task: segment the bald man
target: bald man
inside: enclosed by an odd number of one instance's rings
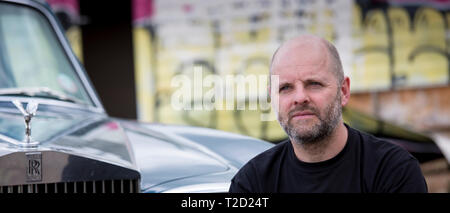
[[[289,139],[258,155],[241,168],[232,180],[229,192],[263,193],[268,192],[306,193],[335,192],[352,192],[356,193],[373,192],[385,192],[389,193],[406,192],[414,193],[419,192],[427,192],[427,186],[417,160],[405,150],[397,146],[368,134],[352,128],[343,122],[342,115],[342,107],[346,105],[350,96],[350,79],[344,75],[339,55],[335,47],[327,41],[319,37],[311,35],[303,35],[292,39],[280,46],[273,56],[270,70],[271,74],[279,77],[279,84],[269,87],[277,87],[279,103],[273,103],[278,105],[278,121],[287,134]]]

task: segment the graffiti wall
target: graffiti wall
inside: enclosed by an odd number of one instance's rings
[[[135,67],[138,104],[138,118],[143,121],[192,125],[214,128],[248,135],[272,141],[280,140],[286,137],[275,118],[272,110],[260,106],[253,108],[249,106],[267,95],[267,90],[253,89],[249,87],[264,88],[268,81],[258,77],[268,75],[270,61],[273,53],[282,42],[299,34],[310,33],[322,36],[335,44],[340,53],[346,75],[350,76],[352,92],[361,92],[407,88],[443,86],[449,85],[449,49],[447,41],[448,22],[450,18],[448,1],[409,1],[405,0],[387,1],[297,0],[241,0],[215,1],[193,0],[134,0],[133,4]],[[187,93],[189,107],[180,109],[174,107],[174,97],[181,92]],[[248,80],[245,86],[226,80],[234,76]],[[187,81],[191,82],[189,86],[173,83],[180,76],[184,76]],[[214,103],[214,107],[204,107],[205,101]],[[262,119],[261,114],[269,114],[270,119]],[[224,103],[218,94],[226,96]],[[194,81],[197,77],[205,81]],[[250,83],[253,76],[256,82]],[[217,105],[228,105],[221,108]]]
[[[353,8],[353,31],[352,40],[354,44],[353,53],[353,67],[351,67],[353,90],[382,90],[400,88],[428,87],[449,84],[449,70],[448,21],[450,20],[449,1],[399,1],[355,1]]]

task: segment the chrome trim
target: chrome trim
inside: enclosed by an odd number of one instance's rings
[[[21,102],[29,102],[30,100],[34,100],[42,104],[55,106],[71,108],[82,110],[87,110],[91,112],[106,114],[103,110],[99,110],[99,108],[97,108],[87,105],[82,105],[64,101],[52,99],[36,97],[29,97],[9,96],[0,96],[0,101],[9,102],[16,99],[20,101]]]
[[[44,150],[32,150],[15,152],[0,157],[0,186],[9,186],[28,185],[31,187],[37,184],[70,182],[83,181],[84,191],[90,191],[93,184],[96,192],[102,191],[95,186],[102,183],[98,182],[92,184],[88,181],[97,180],[119,180],[123,179],[128,180],[140,180],[140,174],[136,169],[132,169],[132,165],[122,166],[108,162],[103,161],[58,151]],[[39,153],[42,170],[39,171],[41,176],[40,179],[27,180],[27,170],[29,163],[26,156],[37,152]],[[54,190],[59,192],[63,192],[64,188],[63,184],[56,184]],[[35,190],[34,188],[28,188],[28,190]],[[53,191],[50,187],[49,191]]]
[[[19,141],[4,135],[0,133],[0,141],[4,141],[17,146],[20,147],[20,145],[23,143]]]
[[[106,113],[106,112],[101,102],[98,97],[97,93],[94,88],[92,82],[87,78],[87,74],[80,64],[78,60],[73,52],[71,47],[68,41],[65,36],[64,32],[62,32],[60,25],[58,21],[51,11],[41,3],[35,1],[25,0],[17,0],[13,1],[9,0],[5,0],[1,1],[14,4],[21,4],[34,9],[44,15],[44,16],[50,24],[57,38],[65,53],[72,65],[76,73],[85,89],[95,108],[96,108],[101,112]]]
[[[134,186],[133,188],[133,181],[128,182],[130,183],[130,187],[129,185],[130,189],[130,192],[133,193],[134,193],[133,190]]]
[[[77,186],[77,182],[57,182],[58,183],[30,184],[20,185],[4,186],[0,186],[0,194],[5,193],[65,193],[63,194],[72,193],[78,193]],[[140,192],[139,183],[139,179],[114,180],[110,179],[106,179],[99,181],[88,181],[78,182],[83,184],[83,193],[103,193],[101,194],[110,193],[118,193],[114,188],[114,184],[117,184],[121,181],[128,181],[130,186],[119,193],[129,193]],[[110,189],[105,183],[111,181]]]
[[[41,143],[50,143],[55,141],[59,139],[64,136],[68,135],[95,122],[98,122],[107,118],[107,115],[103,114],[92,114],[86,113],[86,119],[80,121],[69,128],[64,130],[53,136],[44,141],[38,141]],[[27,147],[21,146],[25,143],[0,133],[0,142],[4,141],[11,144],[17,146],[21,150],[30,150],[38,148],[36,147]],[[11,109],[5,108],[0,108],[0,113],[4,113],[18,114],[12,116],[20,116],[16,110],[12,108]],[[50,113],[47,111],[40,111],[40,116],[57,116],[58,112],[55,114]],[[134,164],[136,162],[131,162]]]
[[[24,119],[25,125],[25,141],[21,141],[21,146],[25,148],[34,148],[38,146],[40,142],[36,141],[33,141],[32,137],[31,136],[31,122],[33,117],[35,116],[38,109],[39,103],[32,100],[31,101],[27,103],[27,107],[25,108],[27,109],[23,108],[22,102],[16,99],[12,101],[12,102],[17,109],[22,113]]]
[[[114,193],[115,193],[114,186],[114,181],[111,181],[111,192]]]

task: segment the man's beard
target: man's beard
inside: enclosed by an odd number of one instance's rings
[[[319,110],[315,108],[308,105],[300,105],[295,108],[288,113],[288,119],[285,123],[284,120],[279,114],[279,123],[283,128],[290,138],[301,145],[307,145],[322,141],[331,135],[339,123],[341,119],[342,112],[340,91],[338,90],[336,97],[325,109],[322,115]],[[313,112],[319,121],[309,126],[306,124],[298,123],[292,124],[292,115],[297,112],[306,110]],[[304,121],[307,122],[311,122],[310,119]]]

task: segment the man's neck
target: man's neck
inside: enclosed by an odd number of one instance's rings
[[[342,121],[333,132],[330,136],[320,141],[317,141],[313,143],[307,144],[303,144],[294,142],[291,137],[291,142],[293,146],[296,157],[301,161],[311,163],[319,162],[327,160],[332,158],[336,156],[339,152],[343,150],[347,141],[348,131]]]

